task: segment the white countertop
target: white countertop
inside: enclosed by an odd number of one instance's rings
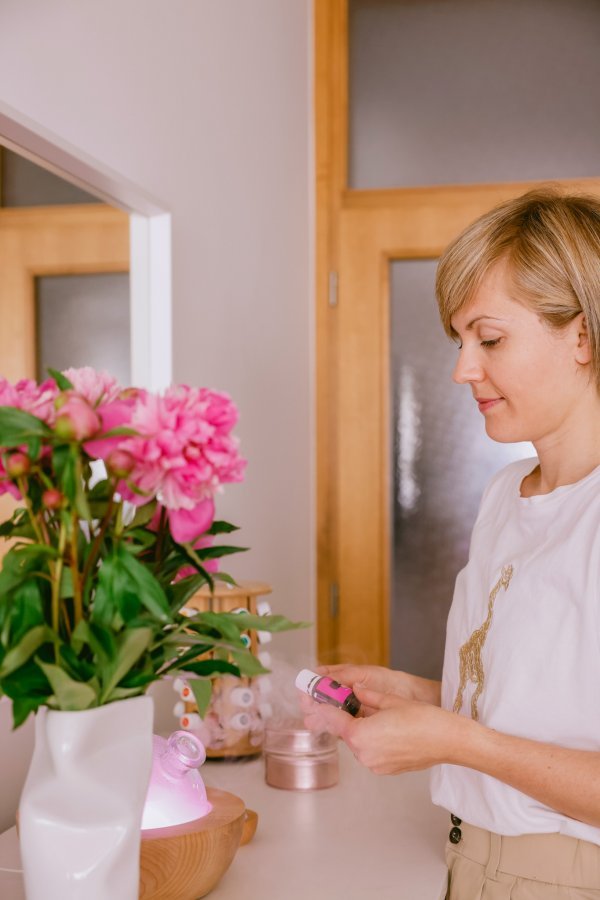
[[[209,763],[201,768],[206,784],[236,793],[259,817],[257,833],[251,843],[240,848],[229,870],[210,895],[211,900],[398,900],[444,900],[447,874],[442,852],[449,829],[449,814],[429,803],[428,772],[411,773],[401,776],[376,777],[359,765],[342,743],[340,747],[340,783],[335,787],[308,793],[279,790],[265,785],[263,759],[239,763]],[[4,900],[24,900],[15,829],[0,835],[0,897]]]

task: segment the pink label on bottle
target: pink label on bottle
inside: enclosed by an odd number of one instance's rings
[[[317,700],[321,699],[326,702],[333,701],[341,706],[352,692],[350,688],[339,683],[324,675],[314,687],[312,692],[315,699]]]

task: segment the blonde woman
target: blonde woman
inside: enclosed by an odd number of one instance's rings
[[[484,493],[472,535],[468,565],[458,574],[448,625],[442,684],[378,667],[337,666],[322,670],[351,686],[363,704],[364,716],[356,719],[303,697],[307,727],[334,732],[346,741],[360,762],[382,775],[432,767],[432,799],[452,814],[446,853],[449,870],[448,900],[589,900],[600,897],[600,202],[541,190],[506,203],[479,219],[452,243],[439,262],[436,290],[443,327],[459,348],[453,380],[470,388],[490,439],[502,442],[532,441],[538,457],[512,463],[494,476]]]

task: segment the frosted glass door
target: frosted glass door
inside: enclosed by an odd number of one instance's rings
[[[457,573],[467,562],[470,534],[484,487],[491,475],[512,460],[536,455],[531,444],[499,444],[486,435],[483,418],[473,399],[470,386],[453,383],[451,376],[457,357],[456,347],[446,336],[440,323],[434,293],[436,261],[408,261],[392,263],[391,296],[392,434],[392,523],[391,666],[432,678],[440,678],[447,616]]]

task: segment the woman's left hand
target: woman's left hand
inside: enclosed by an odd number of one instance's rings
[[[464,718],[430,704],[408,700],[392,694],[354,688],[361,703],[376,710],[371,716],[354,718],[339,709],[315,701],[305,695],[301,699],[305,726],[312,731],[333,733],[345,741],[358,761],[376,774],[394,774],[426,768],[450,760],[451,750],[459,735]]]

